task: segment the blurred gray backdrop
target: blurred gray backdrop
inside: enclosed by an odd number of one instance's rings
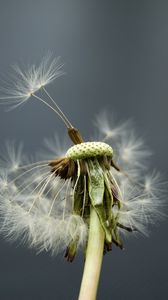
[[[83,133],[85,137],[89,136],[93,128],[92,120],[94,115],[102,110],[106,109],[117,116],[118,120],[133,118],[136,124],[138,133],[145,138],[154,153],[151,165],[162,172],[167,178],[167,163],[168,143],[167,139],[168,121],[168,1],[104,0],[105,1],[79,0],[13,0],[0,0],[0,73],[3,74],[9,71],[9,66],[15,62],[38,63],[43,55],[49,50],[53,51],[56,56],[60,55],[65,63],[64,70],[68,73],[50,86],[49,91],[75,124]],[[167,266],[168,240],[167,241],[168,222],[166,221],[154,228],[150,238],[131,239],[126,242],[125,251],[115,249],[104,257],[103,267],[98,295],[98,300],[128,300],[164,300],[168,299]],[[47,253],[36,255],[34,251],[28,250],[24,247],[16,244],[12,245],[1,239],[0,248],[0,299],[5,300],[53,300],[60,299],[69,300],[77,298],[83,267],[83,256],[79,254],[72,265],[63,260],[63,254],[53,259]],[[61,135],[65,133],[64,127],[55,115],[38,102],[31,101],[23,107],[8,113],[4,113],[4,107],[0,106],[0,143],[2,148],[5,139],[10,139],[24,142],[26,153],[33,153],[41,147],[44,136],[52,137],[56,131]]]

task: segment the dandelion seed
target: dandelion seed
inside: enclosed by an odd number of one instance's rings
[[[26,67],[27,70],[22,69],[17,65],[12,66],[14,72],[11,77],[6,83],[6,87],[1,88],[1,91],[5,94],[0,98],[4,100],[16,100],[18,103],[18,105],[26,101],[35,93],[40,89],[47,85],[63,74],[62,68],[63,64],[60,61],[60,57],[56,58],[52,58],[52,55],[49,53],[42,61],[40,65],[37,67],[34,65]]]
[[[118,151],[120,159],[120,163],[124,166],[123,167],[127,169],[129,164],[131,163],[133,166],[138,167],[144,167],[146,160],[151,154],[151,152],[145,147],[144,142],[141,138],[137,138],[135,137],[135,133],[131,130],[128,132],[123,136],[122,136],[120,144],[118,146]]]
[[[103,111],[103,112],[97,115],[94,123],[98,130],[100,137],[103,141],[113,140],[113,142],[122,136],[124,136],[126,131],[127,133],[130,127],[131,123],[131,121],[130,120],[119,124],[116,127],[116,124],[114,122],[112,117],[110,115],[110,119],[106,111]]]
[[[13,109],[25,103],[31,97],[41,102],[53,111],[60,117],[67,127],[72,126],[68,119],[59,107],[51,96],[50,96],[45,87],[47,85],[63,74],[62,68],[63,64],[60,61],[60,57],[56,58],[52,58],[52,54],[48,54],[44,58],[39,66],[37,67],[34,65],[28,67],[26,71],[22,70],[19,66],[15,65],[13,68],[14,73],[8,81],[4,82],[4,86],[0,90],[4,94],[0,97],[1,101],[0,104],[6,104],[10,105],[10,109]],[[48,100],[35,94],[40,90],[44,93],[44,97],[47,96]],[[50,105],[49,100],[51,103]]]
[[[39,153],[40,158],[45,159],[52,160],[54,156],[55,157],[58,157],[65,156],[66,153],[68,148],[70,147],[70,142],[67,137],[59,137],[58,134],[56,134],[51,138],[45,138],[44,141],[45,150],[43,150]]]
[[[0,156],[0,165],[8,172],[14,172],[16,173],[18,171],[19,167],[24,161],[25,158],[23,154],[23,146],[22,144],[18,144],[20,145],[16,147],[15,146],[16,143],[11,141],[7,141],[4,148],[2,153]]]
[[[148,235],[149,226],[164,216],[161,211],[163,194],[162,182],[159,175],[155,172],[150,176],[144,176],[144,164],[146,168],[146,158],[149,158],[150,152],[145,146],[143,140],[136,137],[128,122],[116,126],[112,129],[105,113],[96,118],[96,126],[99,131],[100,141],[85,142],[78,129],[74,128],[69,120],[48,92],[45,86],[62,74],[62,65],[57,58],[52,60],[48,55],[38,67],[34,66],[29,67],[27,72],[22,71],[19,67],[15,67],[17,77],[12,89],[9,85],[1,90],[7,94],[2,98],[6,101],[11,100],[15,107],[24,103],[31,97],[43,103],[58,115],[65,124],[69,138],[75,145],[62,149],[56,135],[53,141],[45,140],[46,145],[50,151],[45,156],[48,160],[32,163],[22,155],[22,147],[18,147],[15,153],[13,144],[7,143],[7,158],[3,156],[0,162],[1,167],[0,174],[0,201],[1,231],[9,239],[15,240],[19,238],[38,251],[50,251],[53,256],[64,249],[66,259],[72,262],[79,248],[83,249],[86,254],[86,261],[79,299],[83,300],[87,290],[89,300],[95,299],[103,252],[111,251],[113,244],[123,250],[123,236],[138,233]],[[37,95],[38,90],[42,93]],[[89,288],[91,282],[92,288]]]
[[[8,177],[6,171],[7,170],[1,170],[0,179],[0,189],[3,191],[7,189],[8,187]]]
[[[164,182],[160,173],[156,171],[154,171],[149,175],[145,176],[144,189],[149,195],[154,196],[159,198],[162,197],[163,194],[164,196],[165,186],[167,183],[168,182]]]

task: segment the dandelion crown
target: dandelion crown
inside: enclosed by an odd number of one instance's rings
[[[5,151],[6,155],[0,162],[0,202],[1,230],[7,238],[14,240],[20,237],[31,247],[35,247],[39,251],[49,251],[54,254],[61,250],[65,250],[65,256],[68,261],[73,261],[77,251],[81,247],[85,250],[89,247],[90,239],[94,240],[96,235],[95,222],[97,222],[102,240],[102,253],[111,250],[114,244],[122,249],[123,247],[122,236],[130,232],[134,234],[141,233],[148,235],[148,224],[155,223],[156,217],[161,216],[159,212],[160,200],[160,178],[158,173],[153,172],[151,176],[147,176],[145,167],[146,159],[150,153],[145,147],[142,139],[137,139],[128,121],[112,128],[105,113],[99,115],[95,122],[99,132],[100,140],[85,142],[80,133],[71,123],[47,91],[46,86],[58,77],[63,74],[60,58],[53,59],[51,55],[46,55],[39,67],[31,66],[25,71],[14,65],[14,76],[1,90],[1,103],[8,104],[10,109],[22,105],[31,98],[40,101],[59,116],[65,125],[72,144],[63,152],[57,155],[58,147],[58,137],[51,142],[47,139],[46,144],[53,154],[50,159],[27,163],[27,159],[23,155],[21,146],[14,148],[14,144],[7,142]]]

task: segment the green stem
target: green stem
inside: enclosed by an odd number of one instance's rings
[[[95,300],[96,298],[97,290],[100,274],[102,262],[104,246],[104,239],[105,235],[99,220],[99,218],[94,208],[92,207],[91,206],[90,214],[90,218],[89,235],[87,249],[86,253],[86,257],[83,275],[80,292],[78,300]]]

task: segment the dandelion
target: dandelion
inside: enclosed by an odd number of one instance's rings
[[[46,251],[54,255],[63,250],[68,261],[72,262],[79,248],[83,248],[85,255],[85,264],[79,299],[94,300],[96,296],[103,254],[113,249],[113,244],[123,250],[123,235],[140,234],[148,235],[149,224],[154,224],[158,218],[164,217],[159,208],[164,204],[160,199],[163,191],[159,173],[154,173],[150,176],[144,176],[145,165],[144,160],[149,157],[150,153],[145,146],[142,139],[137,139],[130,126],[130,122],[126,122],[112,128],[105,114],[97,118],[95,123],[99,133],[100,140],[90,141],[84,141],[78,129],[74,127],[47,90],[45,86],[64,73],[59,58],[51,60],[51,56],[47,56],[38,67],[32,65],[26,72],[15,66],[16,77],[12,87],[11,82],[1,89],[5,94],[1,103],[6,103],[16,107],[26,102],[31,98],[40,101],[56,113],[65,124],[69,138],[73,144],[63,149],[57,136],[52,140],[48,139],[44,141],[50,152],[45,155],[46,160],[29,161],[22,153],[22,147],[18,146],[15,152],[13,143],[8,142],[6,146],[6,156],[2,155],[0,162],[0,198],[1,232],[9,239],[15,240],[19,238],[38,251]]]

